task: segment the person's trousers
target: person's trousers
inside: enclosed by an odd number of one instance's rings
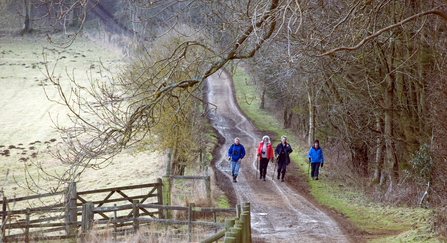
[[[320,162],[312,162],[311,165],[311,176],[312,178],[317,177],[318,177],[319,173]]]
[[[238,172],[241,164],[241,162],[233,161],[231,161],[231,172],[233,176],[238,176]]]
[[[266,158],[261,158],[260,163],[260,177],[261,179],[266,177],[267,169],[269,160]]]
[[[284,179],[284,176],[286,172],[286,169],[287,165],[285,161],[282,161],[278,162],[278,167],[277,172],[282,174],[282,179]]]

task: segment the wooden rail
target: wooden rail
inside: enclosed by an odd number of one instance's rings
[[[0,203],[3,204],[4,204],[5,200],[7,202],[14,202],[27,201],[27,200],[47,197],[61,195],[65,192],[55,192],[53,193],[37,194],[35,195],[20,197],[9,199],[3,198],[3,200],[0,200]]]
[[[82,215],[82,206],[89,202],[97,208],[112,203],[131,203],[135,200],[139,199],[142,203],[150,199],[152,204],[161,206],[163,203],[162,189],[163,185],[160,178],[155,183],[127,186],[77,192],[76,187],[76,183],[69,184],[64,191],[51,193],[40,194],[9,199],[5,198],[1,199],[2,209],[0,212],[2,223],[0,229],[1,233],[0,238],[0,243],[15,239],[22,237],[28,243],[30,234],[39,234],[63,230],[65,230],[66,235],[61,238],[73,238],[77,237],[79,228],[82,224],[78,217]],[[31,200],[41,200],[50,196],[59,197],[53,201],[64,201],[60,203],[31,208],[20,208],[16,210],[8,210],[8,204],[14,204],[18,202],[25,202]],[[127,217],[133,217],[132,212],[132,207],[122,207],[131,211],[125,216],[113,217],[101,211],[95,211],[94,214],[100,215],[104,221],[112,219],[121,220]],[[158,211],[150,211],[143,207],[139,216],[148,216],[161,219],[163,216],[163,208],[154,208]],[[87,200],[86,196],[99,193],[108,193],[104,199],[100,200]],[[148,188],[148,193],[138,195],[131,195],[126,191]],[[7,230],[21,229],[23,233],[17,234],[6,235]],[[37,231],[31,231],[29,230],[37,228],[41,229]],[[117,227],[121,227],[125,224],[118,224]],[[62,194],[64,199],[59,199]],[[116,210],[110,211],[116,214]],[[36,219],[36,215],[41,217]]]

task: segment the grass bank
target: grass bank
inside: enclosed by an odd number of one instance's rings
[[[331,181],[325,181],[324,179],[317,181],[309,181],[312,196],[322,204],[338,211],[346,215],[351,223],[362,231],[367,232],[365,236],[369,242],[440,242],[432,236],[434,235],[430,229],[428,221],[431,210],[427,210],[418,208],[398,207],[391,207],[374,202],[370,200],[361,193],[342,187]],[[236,93],[237,100],[242,110],[255,124],[261,130],[266,130],[276,132],[279,136],[271,140],[279,142],[281,134],[287,135],[289,141],[296,152],[291,154],[291,158],[303,172],[307,173],[307,148],[302,147],[298,138],[294,136],[292,131],[288,129],[283,129],[282,122],[268,112],[260,109],[260,101],[258,93],[250,77],[242,67],[236,67],[233,77]],[[330,165],[326,165],[324,171],[330,170]],[[336,163],[336,161],[331,161],[331,163]]]

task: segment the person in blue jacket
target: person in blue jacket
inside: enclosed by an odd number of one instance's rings
[[[244,147],[240,142],[239,138],[237,136],[234,141],[234,144],[231,145],[228,151],[228,155],[229,159],[231,162],[231,170],[233,178],[233,182],[237,182],[236,177],[237,179],[239,169],[241,164],[241,160],[243,159],[245,155],[245,151]]]
[[[311,180],[318,180],[319,169],[320,165],[322,168],[324,163],[323,153],[321,148],[319,145],[319,141],[317,138],[314,142],[314,146],[312,146],[309,152],[308,156],[310,165],[311,165]]]

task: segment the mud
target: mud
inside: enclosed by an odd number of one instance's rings
[[[274,164],[270,164],[267,173],[267,181],[260,180],[256,168],[256,149],[265,132],[258,130],[249,119],[247,119],[238,106],[235,98],[231,76],[226,72],[219,72],[208,78],[206,86],[205,99],[218,107],[216,111],[209,114],[208,118],[219,137],[219,142],[222,146],[216,147],[212,164],[215,171],[217,184],[226,194],[232,204],[244,201],[249,201],[251,205],[251,219],[253,238],[253,242],[353,242],[353,235],[358,235],[355,227],[350,226],[345,217],[332,210],[319,205],[309,194],[309,188],[305,174],[303,176],[292,162],[287,168],[286,183],[272,178]],[[227,152],[235,137],[239,137],[246,150],[246,155],[242,162],[237,183],[232,183],[230,172],[230,163],[227,156]],[[274,147],[279,140],[275,135],[270,133]],[[359,241],[358,237],[355,242]]]

